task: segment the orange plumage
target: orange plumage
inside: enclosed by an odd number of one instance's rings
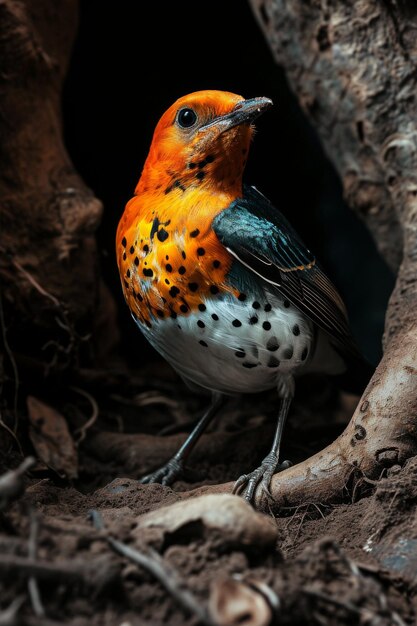
[[[180,98],[162,116],[155,130],[151,147],[133,198],[127,204],[119,225],[116,238],[116,254],[125,297],[132,314],[149,325],[153,317],[183,314],[195,310],[215,284],[219,290],[231,290],[224,280],[233,258],[219,242],[211,227],[212,219],[236,198],[242,195],[242,177],[253,130],[250,125],[221,134],[217,126],[210,127],[194,135],[174,123],[178,111],[191,105],[203,122],[228,113],[243,98],[232,93],[213,91],[202,91]],[[228,155],[226,167],[223,159],[217,158],[221,152]]]

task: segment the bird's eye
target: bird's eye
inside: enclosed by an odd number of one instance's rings
[[[193,109],[188,108],[184,108],[179,111],[177,119],[178,123],[181,128],[189,128],[193,126],[197,120],[197,116]]]

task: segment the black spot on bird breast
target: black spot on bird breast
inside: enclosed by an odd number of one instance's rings
[[[157,233],[157,237],[160,242],[164,242],[169,237],[169,233],[163,228],[161,228]]]
[[[269,339],[266,345],[267,349],[268,350],[273,352],[274,351],[278,350],[279,346],[279,345],[278,341],[276,337],[273,337]]]
[[[158,218],[154,218],[152,225],[152,227],[150,233],[150,238],[152,242],[153,238],[157,232],[159,227],[160,223]]]
[[[201,170],[202,169],[208,164],[213,162],[214,160],[214,156],[212,155],[208,155],[197,164],[199,169]]]
[[[179,179],[177,179],[173,181],[173,183],[166,188],[164,193],[166,194],[170,193],[173,189],[179,188],[180,190],[184,192],[186,189],[186,188],[181,182]]]
[[[156,233],[158,233],[158,239],[159,239],[159,235],[158,230],[160,226],[164,226],[166,227],[170,224],[171,220],[167,220],[166,222],[160,222],[159,218],[155,217],[153,220],[151,229],[150,234],[150,240],[152,241]],[[164,241],[167,238],[168,234],[165,230],[165,229],[162,228],[160,232],[162,231],[166,233],[166,235],[165,239],[159,240]]]
[[[277,358],[273,357],[270,357],[270,358],[267,365],[270,368],[275,368],[279,367],[280,363],[280,362]]]

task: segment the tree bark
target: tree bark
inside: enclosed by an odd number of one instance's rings
[[[382,255],[397,274],[396,285],[389,302],[384,335],[384,356],[366,390],[345,432],[321,453],[273,477],[272,490],[276,506],[297,504],[301,501],[320,502],[341,499],[352,474],[377,478],[386,467],[403,463],[417,451],[417,120],[417,7],[402,0],[291,0],[249,0],[277,63],[285,68],[290,85],[311,122],[316,128],[328,155],[340,175],[347,202],[368,226]]]
[[[99,278],[97,255],[94,233],[101,218],[102,206],[76,173],[63,143],[60,106],[61,93],[77,25],[78,3],[74,0],[66,0],[56,3],[45,0],[0,0],[0,96],[1,100],[0,119],[0,167],[1,221],[0,264],[1,300],[9,332],[13,334],[13,346],[17,352],[32,352],[36,359],[57,366],[67,367],[74,359],[83,334],[90,334],[100,297],[106,300],[108,296]],[[47,340],[49,349],[42,351]]]

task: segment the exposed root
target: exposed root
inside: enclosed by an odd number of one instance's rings
[[[4,421],[0,412],[0,426],[9,433],[12,438],[15,442],[22,457],[24,456],[24,453],[21,445],[20,442],[15,433]]]
[[[26,270],[16,259],[10,257],[11,263],[28,281],[40,294],[47,298],[51,300],[57,309],[63,309],[62,305],[58,299],[41,286],[37,280],[33,277],[31,273]]]
[[[13,402],[14,424],[13,430],[9,429],[9,428],[0,417],[0,425],[8,431],[16,442],[23,457],[22,449],[16,435],[18,424],[18,413],[17,409],[19,386],[19,374],[15,358],[7,340],[7,334],[1,292],[0,294],[0,323],[3,343],[5,351],[9,359],[13,371],[14,381],[14,395]],[[1,385],[4,381],[0,381]]]
[[[92,414],[85,423],[79,428],[74,431],[74,435],[78,436],[76,443],[79,444],[85,439],[87,432],[95,423],[99,414],[99,408],[96,400],[91,394],[84,390],[78,387],[74,386],[69,386],[72,390],[86,398],[90,402],[92,409]]]

